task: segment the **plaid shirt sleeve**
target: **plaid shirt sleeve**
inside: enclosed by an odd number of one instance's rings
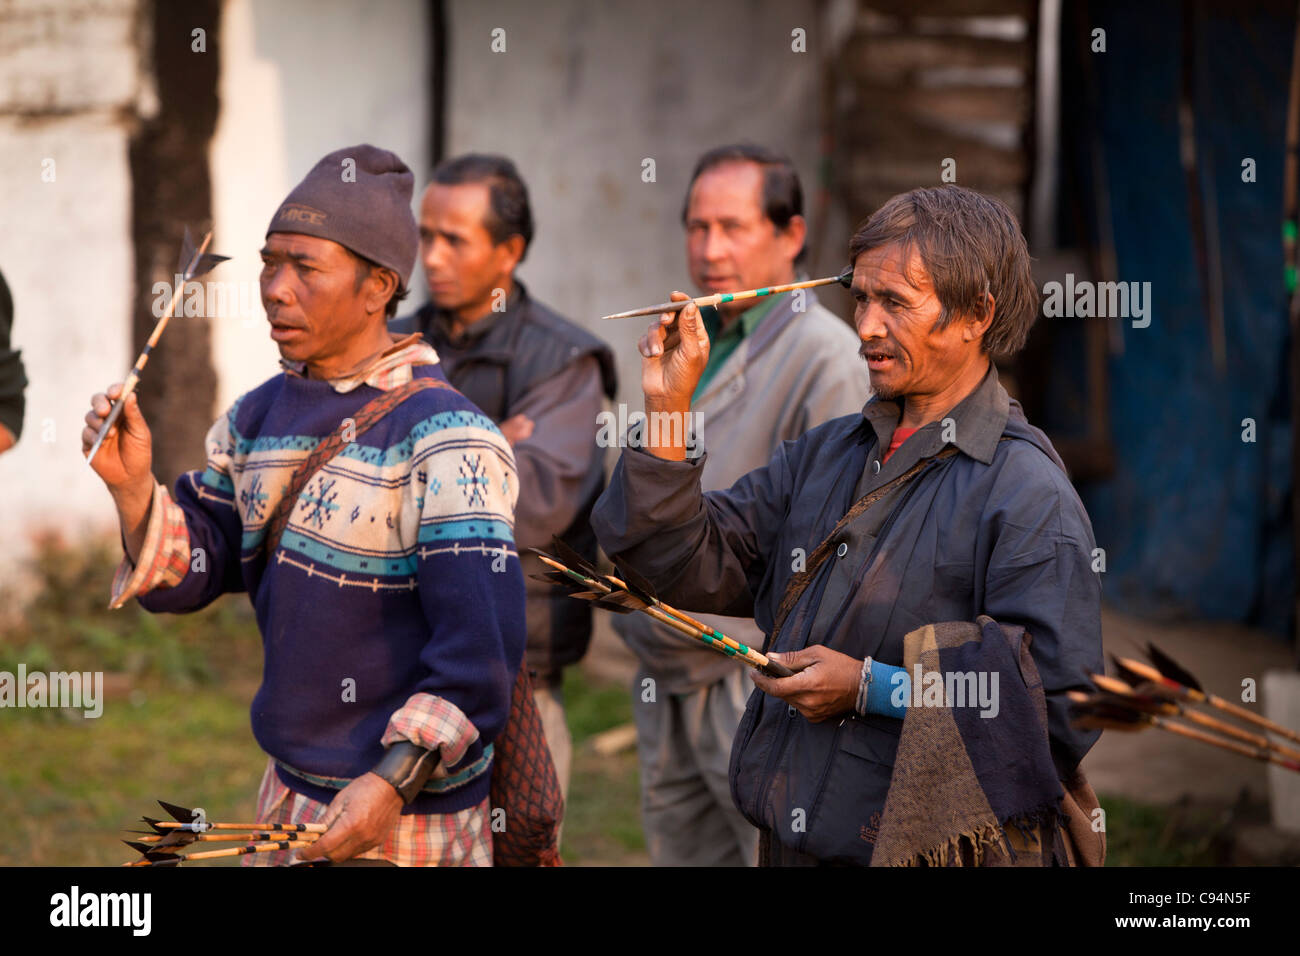
[[[183,511],[172,499],[165,488],[155,480],[154,489],[145,538],[138,561],[134,563],[125,554],[115,574],[110,605],[112,609],[120,608],[130,599],[158,588],[174,587],[187,575],[191,561],[190,539]]]
[[[429,693],[421,692],[412,695],[401,708],[392,715],[381,742],[386,748],[398,740],[407,740],[427,750],[440,750],[441,756],[440,763],[433,773],[433,777],[446,776],[450,767],[454,767],[461,761],[470,745],[479,738],[479,733],[472,723],[458,707],[446,699]]]

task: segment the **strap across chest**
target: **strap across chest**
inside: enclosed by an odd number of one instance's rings
[[[437,378],[413,378],[409,382],[381,393],[365,405],[354,415],[346,419],[309,454],[294,472],[284,493],[267,523],[266,553],[269,557],[276,550],[302,489],[316,472],[335,457],[351,442],[381,420],[408,398],[421,391],[431,388],[453,388]]]

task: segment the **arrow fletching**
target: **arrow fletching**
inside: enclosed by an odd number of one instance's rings
[[[1204,693],[1204,689],[1195,677],[1152,643],[1148,643],[1147,648],[1148,656],[1155,668],[1165,677],[1200,693]]]
[[[630,592],[650,605],[658,604],[657,594],[650,582],[625,563],[620,563],[616,561],[615,566]]]
[[[199,823],[192,809],[173,804],[158,799],[159,804],[176,822],[195,824]]]
[[[580,570],[597,579],[602,579],[603,575],[598,568],[555,535],[552,539],[552,546],[555,552],[555,556],[549,555],[572,569]]]
[[[596,606],[619,613],[630,613],[648,607],[647,603],[626,591],[616,591],[611,593],[603,595],[592,603]]]
[[[184,230],[181,252],[178,261],[177,272],[186,282],[206,273],[222,262],[228,261],[230,257],[207,253],[196,257],[197,249],[194,243],[190,230],[187,225]]]

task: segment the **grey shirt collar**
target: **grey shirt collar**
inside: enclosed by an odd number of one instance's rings
[[[979,385],[940,420],[923,426],[908,441],[918,443],[915,449],[917,460],[936,454],[949,442],[944,441],[944,419],[951,419],[953,426],[949,431],[956,447],[968,456],[985,464],[991,463],[999,439],[1006,427],[1010,406],[1009,396],[999,382],[995,365],[990,361],[990,368]],[[874,431],[881,452],[887,449],[901,418],[902,408],[900,402],[873,397],[864,406],[862,413],[866,422]]]

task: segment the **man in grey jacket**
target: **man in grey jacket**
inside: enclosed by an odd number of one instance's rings
[[[882,671],[903,665],[904,635],[930,624],[971,621],[982,615],[1025,631],[1046,698],[1048,773],[1068,782],[1099,734],[1070,726],[1067,692],[1088,687],[1088,673],[1101,671],[1100,590],[1091,525],[1055,451],[998,382],[992,357],[1019,351],[1037,314],[1037,294],[1020,228],[1004,204],[960,187],[947,186],[894,196],[856,233],[850,246],[857,329],[876,395],[856,414],[833,420],[780,447],[770,461],[722,491],[701,492],[713,431],[706,436],[704,457],[689,458],[677,435],[651,433],[647,447],[625,449],[591,519],[603,549],[646,575],[664,600],[684,609],[754,616],[781,661],[798,673],[778,680],[758,675],[733,747],[729,780],[737,806],[763,833],[763,860],[771,864],[870,863],[885,807],[907,698],[875,695]],[[697,309],[689,305],[675,316],[665,313],[641,340],[643,389],[648,413],[684,414],[712,348]],[[1011,759],[980,785],[1010,788],[1024,768]],[[952,746],[942,758],[958,766],[966,752]]]
[[[754,865],[757,860],[757,831],[738,813],[727,787],[727,769],[732,743],[749,688],[740,667],[706,647],[694,645],[644,615],[616,616],[614,626],[641,661],[633,695],[641,773],[643,822],[649,854],[654,865]],[[709,359],[691,400],[696,442],[707,437],[708,459],[701,469],[704,490],[725,489],[742,475],[766,463],[781,442],[795,438],[814,425],[858,409],[870,387],[867,369],[856,355],[858,342],[847,324],[820,304],[810,289],[703,310],[702,319],[712,346]],[[765,149],[741,144],[713,149],[700,158],[693,174],[683,211],[689,273],[704,295],[794,282],[806,232],[799,179],[788,160]],[[703,614],[700,618],[740,642],[762,644],[762,635],[748,614],[738,617]]]

